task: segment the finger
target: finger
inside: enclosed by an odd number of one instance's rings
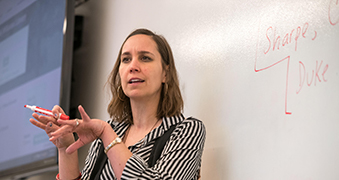
[[[34,125],[39,128],[43,129],[44,130],[46,125],[31,118],[28,120]]]
[[[61,127],[55,131],[50,133],[51,135],[51,136],[50,140],[52,141],[58,138],[63,135],[70,133],[73,133],[73,127],[68,125],[65,125]]]
[[[72,120],[63,120],[60,119],[56,121],[61,125],[67,125],[75,127],[74,128],[74,129],[78,126],[79,126],[81,122],[82,121],[78,119]]]
[[[84,145],[85,145],[79,138],[77,141],[72,144],[66,149],[66,153],[71,154],[77,150]]]
[[[85,112],[84,108],[80,105],[78,108],[78,109],[83,120],[87,122],[88,120],[89,122],[90,118],[86,112]]]
[[[57,122],[55,118],[47,116],[41,115],[36,114],[38,113],[33,113],[32,116],[37,120],[42,123],[46,125],[48,122],[54,122],[52,123],[57,124]]]
[[[38,121],[44,124],[48,124],[47,123],[46,119],[45,119],[41,116],[36,113],[33,113],[32,116],[33,117]]]
[[[64,110],[58,105],[55,105],[52,110],[52,112],[55,116],[56,119],[59,119],[59,114],[62,113],[60,114],[65,114]]]
[[[50,136],[48,137],[51,137],[50,133],[53,132],[54,132],[59,129],[59,126],[56,125],[51,122],[50,122],[46,124],[45,129],[46,133]]]

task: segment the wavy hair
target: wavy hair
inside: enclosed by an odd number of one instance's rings
[[[129,98],[123,92],[121,85],[121,80],[119,74],[119,67],[121,63],[121,57],[122,49],[126,41],[132,36],[141,34],[150,36],[154,40],[157,45],[157,49],[161,55],[162,61],[162,67],[166,72],[166,82],[162,84],[161,93],[156,115],[158,119],[164,117],[168,117],[178,115],[182,112],[183,108],[183,101],[179,86],[179,82],[173,56],[172,51],[168,43],[164,37],[160,35],[158,35],[147,29],[137,29],[129,34],[123,43],[121,47],[113,69],[110,74],[107,83],[109,86],[112,94],[112,98],[108,106],[107,110],[111,118],[113,118],[115,121],[128,123],[133,124],[133,120],[130,102]]]

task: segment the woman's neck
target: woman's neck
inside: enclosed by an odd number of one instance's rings
[[[136,126],[134,127],[141,130],[144,129],[149,129],[149,127],[153,126],[155,122],[159,121],[158,120],[157,115],[158,101],[155,99],[148,99],[150,100],[139,102],[131,100],[131,106],[133,118],[133,126]]]

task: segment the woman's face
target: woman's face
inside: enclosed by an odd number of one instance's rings
[[[139,100],[151,98],[160,98],[161,86],[164,81],[165,83],[166,74],[162,67],[161,56],[157,49],[157,45],[151,37],[146,35],[134,35],[127,40],[122,48],[121,61],[119,69],[119,73],[121,80],[121,85],[124,92],[131,100]]]

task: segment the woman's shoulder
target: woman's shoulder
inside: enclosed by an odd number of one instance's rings
[[[119,122],[113,119],[110,119],[105,121],[113,127],[111,128],[118,128],[119,127],[129,125],[127,123],[123,121],[124,122]]]
[[[178,131],[187,134],[204,134],[206,133],[205,126],[202,120],[199,119],[191,116],[186,118],[185,118],[180,122],[176,125],[176,130],[174,131]]]
[[[123,136],[122,135],[128,127],[130,125],[125,122],[118,122],[113,119],[109,119],[111,120],[106,121],[119,136]]]
[[[200,120],[192,116],[188,117],[186,117],[182,114],[178,114],[180,115],[177,115],[169,117],[164,117],[163,119],[163,123],[165,127],[165,130],[174,125],[179,126],[177,125],[190,123],[197,124],[201,124],[203,127],[203,122]]]
[[[118,122],[113,119],[110,119],[105,121],[113,127],[117,126],[119,123],[120,122]]]
[[[189,122],[194,122],[203,124],[203,122],[199,119],[196,118],[192,116],[185,118],[184,121]]]
[[[206,132],[204,122],[199,119],[192,117],[187,117],[189,118],[184,118],[181,122],[177,124],[170,138],[171,142],[177,144],[175,147],[180,146],[180,148],[185,149],[203,149],[206,136]]]
[[[197,128],[201,128],[205,129],[205,127],[203,121],[197,118],[191,116],[186,118],[179,124],[182,124],[186,126],[189,126]]]

